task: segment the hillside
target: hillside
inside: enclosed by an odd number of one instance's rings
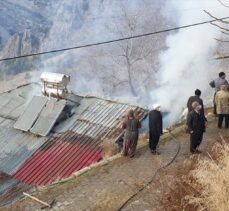
[[[218,121],[210,112],[215,90],[209,86],[209,82],[218,77],[219,72],[223,71],[229,79],[229,57],[228,44],[229,40],[228,15],[229,8],[220,1],[214,0],[60,0],[0,0],[0,62],[1,124],[0,142],[2,146],[0,178],[7,186],[0,184],[0,201],[6,204],[21,197],[23,191],[29,191],[40,199],[49,202],[56,200],[52,210],[89,210],[108,211],[112,210],[133,211],[146,210],[153,211],[204,210],[215,211],[228,210],[228,129],[219,130],[216,126]],[[162,136],[159,148],[161,155],[153,156],[148,148],[148,119],[143,119],[137,154],[133,159],[125,158],[118,154],[109,158],[119,150],[113,145],[121,136],[120,122],[130,108],[140,107],[146,116],[155,104],[160,104],[163,117],[163,126],[172,130]],[[208,117],[209,124],[201,146],[203,153],[196,155],[189,155],[189,135],[184,132],[184,127],[180,121],[183,112],[186,107],[188,98],[193,95],[196,89],[200,89],[206,113],[210,111]],[[47,85],[45,81],[42,86],[40,77],[42,72],[64,73],[70,76],[68,97],[61,99],[49,99],[45,96],[33,97],[38,94],[42,95],[41,88]],[[1,207],[0,211],[22,211],[39,210],[41,207],[39,203],[26,198],[6,207]],[[45,131],[49,127],[48,137],[38,137],[38,133],[30,133],[37,124]],[[30,122],[28,129],[20,131],[21,126],[26,121]],[[56,81],[47,86],[57,87],[55,91],[60,91]],[[20,123],[14,124],[23,116],[27,117]],[[112,132],[113,122],[118,133]],[[49,185],[53,182],[62,180],[61,183]],[[55,109],[62,101],[63,107]],[[37,104],[35,99],[41,99]]]
[[[210,183],[218,176],[228,170],[228,164],[223,162],[228,156],[224,159],[220,155],[228,150],[228,140],[223,151],[222,140],[218,134],[219,130],[215,127],[216,123],[215,118],[209,118],[210,122],[201,147],[203,153],[199,155],[189,155],[189,135],[185,134],[179,129],[172,131],[175,139],[170,135],[161,139],[159,150],[162,154],[158,156],[153,156],[148,149],[148,144],[145,137],[141,140],[141,145],[134,159],[120,158],[116,156],[116,159],[102,166],[98,166],[83,174],[75,177],[60,184],[38,191],[35,196],[49,203],[54,199],[57,201],[52,210],[64,210],[68,211],[83,210],[115,211],[122,207],[121,211],[127,211],[131,210],[136,211],[142,210],[157,211],[171,210],[175,211],[182,210],[191,211],[209,207],[209,210],[223,210],[219,207],[228,206],[227,201],[222,202],[228,194],[221,195],[220,189],[218,189],[218,201],[210,198],[215,196],[213,192],[207,192],[217,188],[222,188],[222,184],[228,184],[228,178],[226,174],[219,176],[225,180],[218,183]],[[16,210],[20,211],[39,210],[40,204],[27,198],[27,199],[6,208],[0,209],[1,211]],[[225,141],[228,139],[229,134],[227,130],[223,129],[219,132]],[[188,180],[199,182],[197,188],[193,188],[191,184],[187,184]],[[170,163],[173,158],[176,159],[170,165],[160,171],[155,175],[156,170]],[[122,205],[134,194],[136,194],[123,208]],[[218,165],[226,166],[219,172],[217,171]],[[207,176],[210,180],[206,180],[200,175]],[[205,199],[210,200],[211,204],[206,203]],[[219,209],[210,209],[218,205]],[[216,154],[215,148],[219,148]],[[212,189],[208,188],[210,184]],[[199,201],[202,206],[198,205]],[[215,149],[212,151],[213,145]],[[205,195],[208,193],[212,195]]]
[[[12,1],[6,0],[1,2],[1,20],[3,20],[0,24],[0,57],[3,58],[43,51],[69,47],[112,39],[150,31],[152,26],[156,29],[161,29],[167,25],[167,20],[162,15],[160,11],[162,9],[164,1],[158,0],[153,1],[145,0],[142,4],[138,0],[122,2],[122,1],[99,0],[93,1],[50,1],[47,3],[43,1],[28,0]],[[25,59],[3,62],[0,69],[2,73],[0,77],[4,74],[13,74],[30,70],[61,72],[69,73],[73,79],[79,82],[74,84],[74,89],[84,92],[93,92],[98,94],[107,95],[113,94],[121,96],[120,90],[127,88],[125,94],[142,91],[140,89],[133,91],[134,86],[138,87],[142,84],[150,85],[149,80],[158,67],[158,57],[159,53],[158,48],[163,49],[165,36],[162,35],[154,38],[135,40],[133,47],[134,52],[133,59],[141,59],[133,67],[132,82],[128,82],[128,75],[125,69],[121,70],[119,74],[115,74],[117,68],[125,67],[125,60],[119,58],[119,54],[123,52],[121,46],[130,45],[129,41],[118,44],[117,44],[82,50]],[[142,67],[143,74],[140,80],[136,74],[139,66]],[[91,80],[92,87],[85,86],[88,80]],[[150,57],[144,58],[150,50]],[[150,41],[150,46],[148,47],[148,41]],[[108,86],[111,81],[112,86]],[[91,77],[92,74],[97,77]]]

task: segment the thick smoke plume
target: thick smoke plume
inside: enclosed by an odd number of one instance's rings
[[[30,64],[41,72],[45,71],[65,73],[71,75],[71,89],[77,92],[106,96],[113,98],[118,98],[124,101],[133,101],[150,108],[153,103],[161,103],[163,110],[168,111],[167,124],[173,123],[177,120],[186,104],[188,98],[196,88],[202,89],[205,102],[213,94],[213,90],[208,86],[209,81],[217,77],[219,71],[226,71],[213,59],[219,49],[218,44],[214,39],[221,36],[219,28],[206,24],[167,33],[162,33],[152,36],[107,45],[75,50],[62,53],[46,55],[39,57],[34,61],[25,60],[19,65]],[[43,1],[21,0],[14,3],[27,8],[32,11],[36,8],[34,12],[28,15],[29,22],[34,26],[36,14],[42,14],[42,18],[37,21],[39,25],[45,26],[46,30],[40,31],[37,27],[29,33],[35,33],[40,39],[38,52],[98,42],[161,30],[212,19],[202,10],[207,10],[217,17],[227,16],[229,9],[223,6],[216,0],[115,0],[57,0]],[[4,48],[6,52],[14,52],[9,46],[16,46],[20,44],[16,35],[14,41]],[[22,39],[26,47],[33,40]],[[9,62],[9,70],[13,64]],[[31,78],[39,80],[38,76]],[[16,7],[17,11],[22,7]],[[43,10],[39,9],[39,4]],[[127,64],[130,60],[131,65]]]
[[[147,38],[101,46],[67,52],[49,56],[44,56],[37,68],[42,71],[58,72],[69,73],[72,77],[71,88],[78,92],[88,93],[118,98],[127,101],[137,101],[141,104],[145,103],[149,93],[147,89],[147,83],[150,83],[149,78],[152,77],[155,71],[152,67],[153,66],[150,60],[156,60],[153,56],[142,59],[148,53],[150,45],[155,42],[152,48],[158,55],[157,37],[156,36]],[[56,13],[51,18],[52,26],[46,38],[40,47],[40,51],[45,51],[48,49],[55,49],[80,45],[104,41],[151,31],[152,27],[156,29],[155,22],[160,26],[163,22],[156,22],[157,17],[159,20],[160,13],[153,15],[164,4],[159,0],[153,1],[147,0],[142,1],[136,0],[119,1],[106,0],[84,1],[65,0],[54,2],[53,8],[56,8]],[[124,54],[121,50],[128,47],[133,48],[130,58],[137,60],[131,67],[131,78],[138,96],[133,96],[130,90],[125,58],[120,55]],[[133,23],[133,31],[129,31],[132,27]]]
[[[208,96],[213,94],[208,84],[210,80],[217,77],[219,70],[219,64],[213,60],[217,46],[217,42],[213,38],[219,38],[221,34],[220,30],[210,24],[206,24],[193,27],[186,29],[182,29],[169,35],[166,40],[167,50],[161,53],[160,58],[160,69],[157,77],[158,89],[152,91],[151,94],[152,101],[160,102],[163,109],[170,112],[167,117],[168,125],[178,120],[183,108],[186,107],[187,98],[192,95],[194,95],[194,90],[198,88],[198,89],[202,90],[204,99],[206,100]],[[174,18],[178,26],[200,22],[212,19],[202,10],[207,10],[217,17],[222,17],[227,16],[229,10],[221,6],[218,1],[213,0],[203,1],[198,0],[190,1],[170,0],[167,4],[166,8],[177,11],[176,16]],[[198,10],[186,12],[185,8],[199,8]],[[168,15],[171,19],[171,14]]]

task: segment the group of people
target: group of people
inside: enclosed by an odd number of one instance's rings
[[[201,91],[197,88],[194,93],[196,95],[189,97],[187,104],[188,111],[187,120],[187,131],[190,135],[190,153],[198,153],[202,152],[198,149],[202,141],[203,137],[203,133],[205,132],[207,124],[207,120],[205,116],[205,113],[203,101],[200,96],[201,96]],[[210,87],[215,88],[214,101],[214,114],[218,116],[218,128],[222,128],[223,120],[225,120],[225,128],[228,128],[229,124],[229,85],[224,72],[220,72],[218,78],[210,82]],[[125,129],[124,141],[123,145],[122,154],[125,156],[129,155],[130,157],[134,156],[137,145],[139,133],[139,128],[141,128],[141,124],[138,117],[133,110],[130,110],[121,125],[121,129]],[[152,109],[149,113],[149,147],[151,152],[156,155],[161,153],[157,152],[157,147],[160,137],[163,133],[163,124],[160,104],[155,104]]]
[[[218,78],[210,82],[210,86],[215,89],[214,100],[214,113],[217,117],[218,115],[218,128],[222,128],[222,125],[224,119],[225,121],[225,128],[228,128],[229,124],[229,104],[228,100],[229,96],[229,85],[227,79],[226,81],[226,76],[224,72],[220,72]]]
[[[128,154],[131,158],[132,157],[134,156],[137,145],[139,133],[139,128],[141,128],[141,124],[137,115],[137,113],[136,115],[132,109],[127,113],[127,115],[124,121],[122,121],[121,126],[122,129],[125,129],[124,140],[122,151],[123,156],[127,156]],[[161,107],[160,104],[156,104],[153,106],[153,110],[149,112],[149,147],[152,153],[155,154],[159,154],[158,150],[157,152],[156,150],[160,137],[163,132],[162,117],[160,110]]]

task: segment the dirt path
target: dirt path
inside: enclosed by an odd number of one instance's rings
[[[164,210],[160,202],[160,200],[168,186],[173,183],[173,178],[170,178],[170,173],[177,170],[185,158],[185,157],[190,156],[189,151],[189,136],[186,134],[182,134],[178,136],[176,141],[171,138],[170,140],[160,143],[160,149],[161,155],[157,156],[151,154],[146,146],[138,151],[136,155],[133,159],[127,158],[121,158],[112,162],[105,166],[94,169],[83,175],[75,179],[62,184],[39,192],[36,196],[45,201],[49,202],[55,198],[57,202],[51,210],[64,210],[68,211],[93,210],[101,210],[108,211],[117,210],[129,197],[135,193],[145,184],[151,179],[157,169],[169,162],[176,153],[178,144],[178,142],[181,146],[181,150],[175,162],[167,169],[162,171],[149,186],[140,193],[127,204],[123,209],[123,211],[155,210]],[[0,209],[0,211],[7,211],[11,210],[22,211],[33,211],[40,210],[41,205],[30,200],[24,200],[9,207]],[[210,123],[202,145],[202,150],[206,152],[212,145],[218,137],[218,130],[215,126],[217,122],[213,121]],[[225,135],[229,135],[227,130],[225,129],[220,132]]]
[[[206,154],[211,151],[213,144],[218,140],[219,142],[220,138],[219,133],[224,136],[229,137],[229,129],[220,129],[216,128],[216,122],[214,118],[209,125],[206,133],[205,133],[203,142],[200,148],[203,154],[196,155],[191,155],[189,152],[189,137],[187,134],[183,134],[178,137],[178,141],[181,145],[181,150],[176,160],[166,169],[161,171],[149,186],[140,193],[132,200],[128,204],[122,211],[137,211],[141,210],[154,211],[178,211],[177,209],[173,209],[170,207],[165,207],[162,201],[162,196],[164,199],[166,194],[174,189],[174,181],[175,177],[180,178],[187,173],[182,170],[184,166],[184,160],[190,160],[191,163],[191,159],[195,156],[199,159],[209,155]]]

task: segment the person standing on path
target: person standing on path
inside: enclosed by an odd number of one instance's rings
[[[229,93],[226,89],[226,87],[225,85],[221,85],[220,87],[220,91],[217,92],[215,98],[216,105],[218,117],[218,128],[222,128],[222,124],[224,119],[225,119],[225,128],[228,128],[229,126]]]
[[[187,123],[188,127],[188,131],[190,134],[190,152],[193,153],[200,153],[201,151],[197,149],[200,145],[202,141],[203,137],[203,133],[205,132],[206,128],[206,124],[207,124],[205,116],[200,112],[201,110],[201,105],[197,102],[196,101],[192,103],[192,107],[193,109],[188,115]]]
[[[153,110],[149,112],[149,147],[152,153],[155,154],[160,154],[160,153],[156,151],[156,150],[160,137],[163,133],[163,126],[162,115],[160,111],[161,107],[160,104],[156,104],[153,106]]]
[[[217,115],[217,110],[216,106],[215,97],[217,92],[220,91],[220,87],[221,85],[225,85],[227,90],[229,88],[229,84],[227,80],[226,79],[226,74],[224,72],[220,72],[219,75],[220,76],[216,79],[210,82],[209,85],[213,88],[215,88],[215,93],[213,98],[214,110],[214,114]]]
[[[187,104],[188,112],[189,113],[193,110],[192,105],[192,103],[196,101],[197,102],[202,106],[200,107],[202,107],[200,111],[204,116],[204,106],[203,101],[200,97],[201,95],[201,91],[198,89],[196,89],[194,93],[195,93],[195,95],[190,97],[188,100]]]
[[[129,155],[130,157],[134,157],[138,141],[139,133],[139,128],[141,128],[141,124],[139,120],[139,119],[136,118],[134,114],[134,112],[131,108],[131,110],[129,110],[125,119],[121,124],[121,128],[124,129],[125,129],[124,140],[123,146],[122,155],[125,156]]]

